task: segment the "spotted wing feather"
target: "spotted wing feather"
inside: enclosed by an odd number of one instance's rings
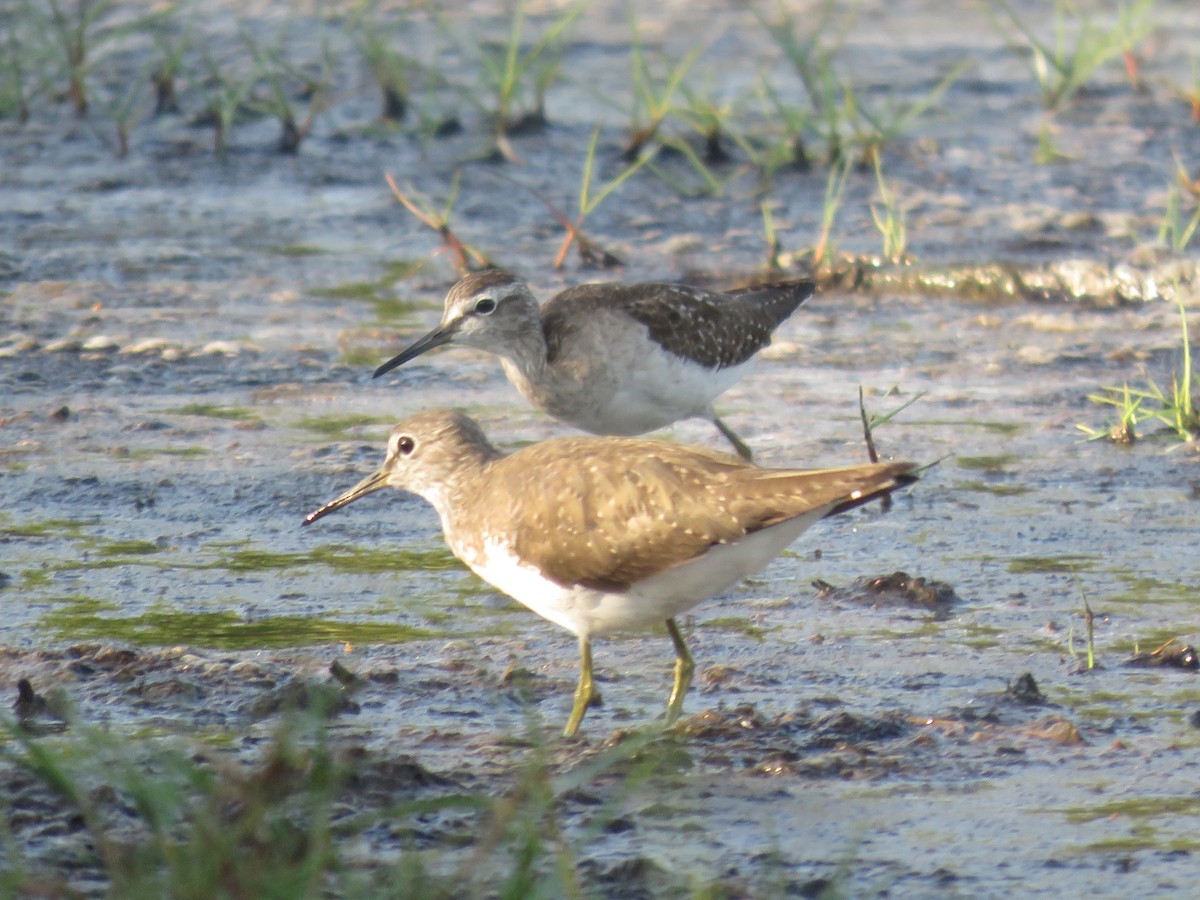
[[[568,348],[574,332],[594,317],[590,314],[599,309],[621,312],[646,327],[652,340],[668,351],[714,369],[742,364],[770,343],[772,333],[814,290],[812,281],[796,281],[778,285],[747,289],[728,294],[706,291],[679,284],[663,283],[581,285],[567,290],[552,298],[542,309],[542,318],[551,364]]]

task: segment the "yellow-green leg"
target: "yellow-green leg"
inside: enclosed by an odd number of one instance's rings
[[[567,737],[574,736],[594,696],[594,688],[590,640],[586,637],[581,635],[579,639],[580,655],[580,672],[572,710],[563,733]]]
[[[719,417],[714,416],[712,422],[726,439],[731,443],[739,456],[747,461],[753,461],[752,451],[732,429],[727,426]]]
[[[683,703],[694,673],[694,662],[680,633],[674,619],[666,619],[666,626],[675,648],[676,657],[673,688],[669,699],[665,725],[669,727],[677,721],[681,714]]]

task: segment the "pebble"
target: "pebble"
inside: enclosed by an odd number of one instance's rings
[[[1165,254],[1165,248],[1158,241],[1147,241],[1139,244],[1131,250],[1128,257],[1130,264],[1143,268],[1152,268],[1160,262]]]
[[[15,331],[0,341],[0,358],[12,358],[24,353],[37,349],[38,343],[34,338],[27,334]]]
[[[223,340],[218,340],[207,343],[197,351],[197,355],[223,355],[229,357],[233,357],[237,356],[242,352],[243,348],[239,342]]]
[[[1048,365],[1056,361],[1058,355],[1054,352],[1041,347],[1031,345],[1027,345],[1018,349],[1015,355],[1020,362],[1029,365]]]
[[[1070,212],[1062,216],[1060,224],[1063,229],[1074,231],[1090,231],[1103,229],[1103,222],[1094,212]]]
[[[268,673],[262,666],[255,662],[247,660],[243,660],[232,665],[229,670],[230,674],[243,679],[260,679],[268,677]]]
[[[106,335],[95,335],[86,339],[81,345],[81,349],[86,352],[112,352],[119,349],[120,344],[116,339]]]
[[[1076,333],[1084,330],[1083,324],[1079,321],[1080,317],[1073,311],[1069,313],[1059,314],[1036,312],[1020,316],[1015,319],[1013,324],[1029,327],[1034,330],[1046,333]]]
[[[666,239],[661,242],[661,252],[667,256],[675,256],[704,251],[704,242],[698,234],[679,234]]]
[[[180,348],[179,342],[173,341],[160,337],[153,337],[140,340],[126,346],[121,349],[122,354],[138,355],[162,351],[168,348]]]
[[[82,348],[82,342],[75,338],[68,337],[51,341],[44,345],[43,350],[48,353],[65,352],[79,352]]]

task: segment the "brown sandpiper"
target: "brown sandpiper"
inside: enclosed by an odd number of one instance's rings
[[[429,411],[404,420],[391,431],[385,461],[376,472],[303,519],[306,525],[375,491],[389,486],[418,494],[436,509],[450,550],[482,579],[578,637],[581,670],[565,735],[574,735],[594,695],[591,644],[593,636],[664,622],[675,649],[674,680],[665,717],[669,726],[678,719],[693,672],[693,660],[676,624],[676,617],[765,566],[819,519],[846,511],[916,481],[915,464],[902,462],[872,463],[832,469],[773,469],[759,467],[729,454],[649,439],[614,437],[561,437],[530,445],[507,455],[494,448],[474,420],[453,411]]]
[[[715,413],[712,401],[744,375],[756,354],[770,343],[773,331],[813,294],[814,282],[801,280],[722,293],[672,283],[588,284],[568,288],[540,307],[526,283],[506,272],[493,269],[466,275],[447,292],[440,325],[374,371],[376,378],[433,348],[448,344],[467,346],[497,354],[510,381],[533,406],[584,431],[604,435],[636,435],[664,427],[680,419],[699,416],[711,421],[744,459],[751,459],[751,450]]]

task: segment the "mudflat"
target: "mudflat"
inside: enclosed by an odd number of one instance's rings
[[[344,895],[505,890],[631,896],[966,896],[1165,893],[1194,885],[1200,846],[1188,826],[1200,761],[1195,658],[1199,466],[1194,445],[1147,421],[1133,444],[1085,440],[1078,423],[1106,433],[1118,411],[1088,399],[1108,386],[1169,385],[1183,370],[1181,311],[1195,319],[1195,243],[1171,243],[1195,206],[1178,173],[1200,174],[1200,134],[1191,112],[1200,9],[1160,0],[1136,47],[1137,85],[1118,54],[1055,107],[1047,107],[1016,20],[1053,42],[1055,22],[1040,4],[980,5],[862,2],[816,31],[840,87],[821,114],[766,23],[810,35],[818,8],[677,2],[636,9],[636,41],[625,4],[592,2],[563,34],[561,64],[545,90],[544,113],[498,141],[484,58],[513,33],[513,13],[487,1],[436,14],[381,3],[355,15],[277,1],[182,11],[178,112],[150,115],[155,30],[119,3],[98,20],[88,117],[77,119],[59,84],[33,94],[28,121],[0,120],[0,682],[18,704],[3,747],[5,888],[103,894],[139,882],[136,847],[187,846],[187,836],[247,829],[231,879],[317,862],[306,888]],[[656,733],[672,657],[665,632],[596,641],[596,676],[603,698],[574,742],[559,741],[578,663],[573,637],[492,592],[449,556],[431,510],[417,498],[380,494],[303,531],[301,517],[376,467],[391,423],[424,408],[459,407],[508,448],[566,432],[522,402],[492,358],[461,349],[431,354],[375,381],[370,372],[434,323],[456,270],[440,236],[399,204],[383,177],[437,214],[451,196],[453,234],[528,280],[540,297],[585,280],[684,280],[719,288],[809,273],[838,172],[845,171],[816,296],[783,325],[756,368],[716,404],[764,465],[827,466],[865,462],[858,392],[874,415],[914,402],[873,433],[881,455],[936,463],[884,513],[876,505],[817,525],[760,576],[700,606],[683,626],[699,670],[679,728]],[[595,189],[622,172],[635,114],[635,47],[659,84],[698,47],[642,166],[588,214],[582,230],[625,265],[586,269],[573,249],[554,269],[563,229],[540,195],[571,219],[595,128]],[[364,44],[371,24],[413,61],[410,108],[387,124]],[[191,781],[157,833],[133,784],[169,782],[185,763],[214,782]],[[877,150],[882,180],[905,213],[907,260],[887,260],[875,220],[889,205],[871,161]],[[804,113],[805,155],[771,168],[766,154],[791,139],[781,106]],[[307,134],[285,155],[271,70]],[[520,46],[527,52],[565,13],[530,3]],[[242,80],[249,85],[215,151],[214,103]],[[662,437],[722,449],[710,423],[687,420]],[[64,762],[74,795],[32,762],[35,747]],[[121,92],[143,92],[120,156]],[[271,810],[274,843],[246,824],[255,803]],[[316,796],[331,827],[322,832],[302,798]],[[763,209],[780,244],[772,271]],[[303,90],[272,53],[319,86]],[[517,113],[536,108],[533,89],[518,96]],[[162,877],[184,877],[166,852]]]

